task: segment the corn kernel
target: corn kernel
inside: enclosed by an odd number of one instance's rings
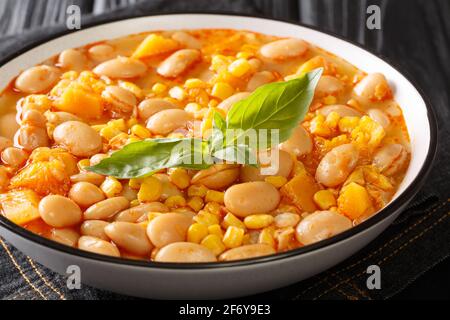
[[[226,68],[229,62],[227,58],[228,57],[226,57],[222,55],[215,55],[212,57],[211,64],[211,70],[218,72],[222,71],[225,67]]]
[[[225,251],[226,248],[221,239],[221,238],[216,235],[212,234],[209,234],[211,235],[207,235],[201,242],[201,246],[202,245],[211,250],[216,256],[221,254],[221,253]]]
[[[246,74],[251,68],[251,66],[247,60],[243,58],[239,58],[233,62],[228,66],[228,70],[232,75],[236,77],[240,77]]]
[[[208,107],[210,108],[214,108],[218,106],[219,102],[219,101],[215,99],[211,99],[208,103]]]
[[[134,207],[140,204],[139,200],[137,199],[133,199],[135,200],[130,201],[130,207]]]
[[[286,178],[282,176],[269,176],[265,178],[265,181],[271,184],[275,187],[277,188],[281,188],[283,185],[287,183],[287,178]]]
[[[181,101],[185,99],[186,99],[187,95],[186,91],[181,87],[179,86],[173,86],[169,91],[169,96],[177,100]]]
[[[218,82],[213,86],[212,90],[211,95],[218,98],[223,100],[227,98],[233,94],[234,92],[234,88],[230,85],[228,83],[222,82]]]
[[[169,196],[165,201],[164,204],[171,209],[173,208],[177,208],[186,206],[186,200],[183,196],[179,195]]]
[[[90,166],[90,160],[88,159],[83,159],[79,161],[78,161],[77,165],[79,170],[81,171],[85,168],[89,166]]]
[[[93,125],[90,127],[96,131],[96,132],[100,132],[102,129],[107,127],[107,125],[105,124],[101,125]]]
[[[220,215],[221,213],[221,205],[219,203],[215,202],[209,202],[205,204],[204,209],[204,210],[216,215]]]
[[[169,171],[169,175],[170,181],[178,187],[178,188],[183,189],[187,188],[190,184],[190,177],[185,169],[181,168],[176,168]]]
[[[200,243],[208,234],[208,228],[206,225],[199,223],[195,223],[190,226],[188,230],[187,237],[188,242],[196,243]]]
[[[314,202],[323,210],[327,210],[331,207],[336,206],[336,200],[332,192],[328,190],[321,190],[317,192],[316,192],[313,197]]]
[[[116,178],[109,176],[103,181],[103,182],[100,187],[100,188],[108,198],[114,197],[122,191],[122,185]]]
[[[164,213],[156,212],[149,212],[147,215],[147,219],[149,223],[151,221],[155,218],[162,215]]]
[[[130,128],[135,125],[138,124],[139,124],[139,123],[138,119],[134,118],[131,118],[126,121],[126,125],[129,129]]]
[[[205,197],[208,190],[205,186],[201,185],[191,185],[187,190],[188,196],[191,197],[197,196],[200,197]]]
[[[119,81],[118,83],[119,87],[121,87],[124,89],[129,91],[135,95],[138,99],[142,99],[143,97],[143,92],[141,88],[135,84],[131,82],[125,81]]]
[[[240,51],[242,52],[238,52],[236,55],[237,58],[239,59],[243,58],[241,59],[248,59],[253,57],[254,55],[254,54],[250,52],[246,52]]]
[[[193,196],[195,197],[192,197],[188,200],[187,205],[195,211],[197,212],[200,211],[203,207],[204,203],[202,198],[197,196]]]
[[[245,231],[244,229],[233,226],[229,226],[231,227],[228,227],[223,238],[223,242],[227,248],[234,248],[239,246],[242,244]]]
[[[151,134],[151,133],[147,128],[142,125],[138,124],[131,126],[131,133],[139,137],[140,138],[145,139],[150,138]]]
[[[272,215],[266,214],[253,214],[255,215],[250,215],[246,217],[245,216],[244,222],[245,226],[250,229],[261,229],[269,226],[274,221],[274,217]]]
[[[360,118],[358,117],[353,117],[345,116],[347,117],[342,117],[339,121],[338,126],[340,131],[343,132],[351,132],[359,123]]]
[[[186,105],[184,109],[186,112],[193,113],[199,112],[202,108],[198,103],[191,102]]]
[[[193,220],[199,223],[206,224],[204,225],[208,226],[216,224],[219,224],[219,218],[218,216],[206,211],[202,210],[200,211],[199,211],[197,215],[194,216]]]
[[[157,94],[162,94],[167,91],[167,86],[161,83],[155,83],[152,87],[152,91]]]
[[[100,130],[100,136],[101,136],[107,140],[111,140],[118,135],[122,133],[124,133],[119,130],[111,126],[106,126]]]
[[[337,103],[337,98],[335,96],[329,95],[325,97],[324,98],[323,100],[324,104],[328,105],[332,105]]]
[[[311,133],[312,133],[319,136],[327,137],[331,135],[331,131],[329,127],[325,125],[325,117],[321,114],[319,114],[311,120],[310,125],[310,129]]]
[[[223,204],[224,202],[224,192],[221,192],[213,190],[208,190],[206,194],[205,201],[208,202],[215,202]]]
[[[258,242],[258,243],[270,245],[269,246],[275,247],[274,232],[274,230],[270,228],[264,228],[259,235]]]
[[[231,213],[227,213],[223,220],[222,226],[225,228],[228,228],[229,226],[233,226],[245,229],[245,225],[241,220]]]
[[[201,80],[196,78],[190,78],[185,81],[185,87],[190,89],[195,88],[206,88],[207,86],[207,84]]]
[[[127,130],[127,126],[125,120],[123,119],[118,119],[116,120],[112,120],[107,123],[107,125],[111,127],[121,131],[125,131]]]
[[[208,226],[208,232],[209,234],[213,234],[219,236],[221,239],[223,236],[223,232],[221,226],[219,224],[216,224]]]
[[[130,179],[128,184],[130,188],[135,189],[136,189],[136,190],[140,188],[142,181],[142,179],[132,178]]]
[[[157,178],[153,177],[146,177],[141,183],[138,194],[137,196],[140,202],[150,202],[157,201],[160,197],[162,193],[162,184]]]
[[[329,127],[333,129],[337,128],[340,118],[339,114],[338,113],[333,111],[328,114],[325,121],[325,124]]]

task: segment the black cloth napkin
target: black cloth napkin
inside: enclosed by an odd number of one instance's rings
[[[8,0],[0,4],[0,58],[44,37],[64,30],[64,13],[68,4],[79,4],[83,13],[82,26],[92,22],[157,12],[190,11],[221,12],[226,11],[244,14],[254,14],[302,22],[336,33],[365,45],[374,51],[401,65],[416,81],[430,99],[438,116],[439,126],[439,151],[432,171],[425,185],[410,205],[392,225],[375,240],[362,250],[339,265],[314,277],[287,287],[247,298],[249,299],[300,300],[305,299],[386,299],[395,295],[423,274],[450,256],[450,164],[448,160],[450,156],[449,108],[450,66],[447,61],[450,51],[450,22],[447,18],[450,14],[450,2],[443,0],[430,1],[422,0],[337,1],[331,0],[280,1],[260,0],[245,1],[173,0],[169,1],[157,0],[142,1],[130,0],[91,0],[65,1],[44,0],[38,1],[24,0],[20,1]],[[0,299],[133,299],[83,285],[80,290],[69,290],[66,285],[66,278],[47,269],[16,250],[10,243],[0,239]],[[381,8],[382,30],[368,30],[365,26],[367,16],[366,9],[370,4],[376,4]],[[369,290],[366,283],[369,275],[366,268],[371,265],[378,265],[381,270],[381,289]],[[29,20],[16,22],[22,14]],[[450,298],[450,289],[442,295]],[[415,106],[402,106],[409,109]]]

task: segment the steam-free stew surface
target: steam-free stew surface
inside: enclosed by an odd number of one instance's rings
[[[5,217],[35,233],[61,243],[91,252],[126,258],[174,262],[206,262],[243,259],[286,251],[331,237],[369,218],[389,202],[402,180],[409,161],[408,135],[400,107],[395,102],[387,80],[381,73],[366,74],[345,61],[299,39],[284,39],[244,31],[222,30],[197,30],[138,34],[67,50],[35,67],[23,71],[0,95],[0,210]],[[324,68],[307,116],[289,138],[271,151],[279,153],[280,165],[277,174],[265,177],[256,167],[233,164],[219,164],[205,170],[167,169],[145,178],[121,179],[89,172],[86,168],[99,162],[127,144],[149,138],[166,137],[201,137],[211,127],[214,110],[225,116],[233,104],[247,97],[257,88],[268,83],[293,79],[317,68]]]

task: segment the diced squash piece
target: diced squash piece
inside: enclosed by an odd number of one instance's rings
[[[338,198],[338,211],[353,220],[367,213],[372,210],[372,206],[371,199],[366,189],[355,182],[351,182],[341,190],[340,194]]]
[[[77,159],[71,154],[65,150],[60,148],[53,148],[41,147],[34,150],[33,151],[30,156],[30,161],[33,163],[42,161],[46,161],[59,160],[65,165],[65,170],[69,176],[78,173],[77,163]]]
[[[393,190],[393,186],[387,177],[380,173],[372,166],[367,166],[365,167],[364,168],[364,175],[366,182],[375,186],[385,191]]]
[[[178,42],[172,39],[166,38],[160,35],[155,34],[151,34],[144,39],[133,53],[132,58],[140,58],[147,57],[169,52],[176,50],[179,46]]]
[[[40,199],[36,192],[29,190],[25,189],[23,190],[17,190],[9,191],[8,193],[0,194],[0,205],[2,210],[2,214],[7,218],[13,222],[17,224],[22,225],[27,223],[40,217],[38,210],[38,207]]]
[[[50,161],[42,161],[30,163],[15,176],[11,179],[10,186],[12,188],[28,188],[34,190],[39,194],[43,195],[54,194],[59,194],[64,195],[69,191],[70,185],[70,176],[66,170],[64,163],[60,160],[55,159]]]
[[[321,189],[314,179],[305,171],[301,171],[293,178],[280,189],[283,196],[289,198],[296,206],[300,207],[305,211],[309,212],[313,212],[317,210],[316,204],[314,202],[313,198],[315,193]]]
[[[103,111],[103,107],[102,103],[101,96],[95,93],[85,90],[82,85],[74,82],[64,89],[60,97],[56,100],[54,105],[56,109],[74,114],[87,119],[97,118],[101,117]]]
[[[353,182],[357,183],[361,185],[365,185],[365,181],[363,168],[361,167],[357,167],[348,177],[346,181],[344,183],[344,187],[352,182]]]

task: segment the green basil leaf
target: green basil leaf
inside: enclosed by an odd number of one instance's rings
[[[213,162],[209,152],[209,148],[207,143],[199,139],[184,138],[186,139],[167,138],[161,139],[149,139],[128,144],[120,150],[115,152],[109,157],[103,160],[95,166],[88,167],[87,170],[104,175],[108,175],[123,179],[141,177],[150,175],[161,169],[176,167],[180,167],[199,170],[208,168]]]
[[[213,119],[211,135],[208,139],[209,146],[212,153],[223,148],[224,146],[224,141],[226,129],[226,123],[222,116],[216,111],[215,113],[214,111]]]
[[[272,129],[278,129],[279,137],[279,142],[283,142],[289,138],[293,130],[297,127],[299,122],[303,119],[307,112],[314,95],[314,91],[322,73],[322,67],[312,71],[299,78],[284,82],[277,82],[268,84],[260,87],[247,98],[235,103],[226,116],[227,129],[242,129],[241,135],[246,135],[251,130],[258,130],[266,129],[269,136]],[[267,136],[267,147],[270,147],[271,137]],[[234,140],[238,141],[239,137]]]
[[[246,145],[228,145],[217,151],[213,153],[214,158],[222,160],[229,163],[246,164],[252,166],[258,166],[256,155],[256,153]]]

